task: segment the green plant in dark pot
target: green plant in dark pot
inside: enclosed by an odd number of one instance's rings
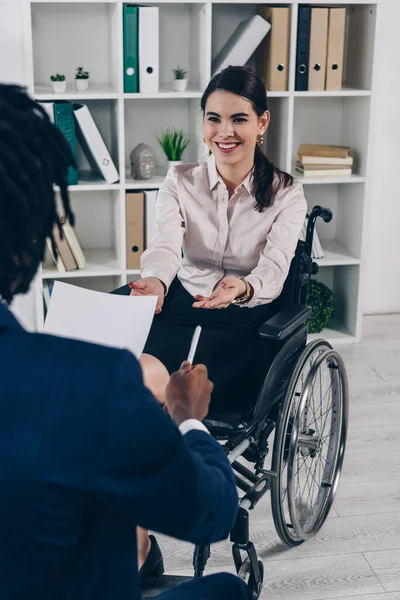
[[[309,284],[307,300],[307,305],[312,308],[312,313],[309,320],[309,333],[319,333],[324,327],[328,327],[332,323],[335,311],[335,298],[333,292],[324,284],[314,279],[311,279]]]

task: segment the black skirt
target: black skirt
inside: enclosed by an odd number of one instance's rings
[[[254,403],[255,399],[265,376],[265,359],[258,328],[269,318],[271,305],[268,304],[250,308],[231,305],[224,309],[197,309],[192,307],[194,299],[186,290],[177,278],[175,278],[164,301],[163,310],[154,319],[144,351],[158,358],[166,367],[170,373],[178,370],[183,360],[187,358],[193,334],[196,326],[201,324],[202,330],[194,361],[195,364],[203,363],[207,366],[209,378],[214,384],[211,402],[213,408],[220,410],[239,410]],[[127,285],[113,293],[130,294],[130,289]]]

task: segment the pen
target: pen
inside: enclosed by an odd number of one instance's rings
[[[187,360],[190,364],[193,364],[193,362],[197,347],[199,340],[200,334],[202,329],[201,326],[197,326],[194,332],[189,352]]]

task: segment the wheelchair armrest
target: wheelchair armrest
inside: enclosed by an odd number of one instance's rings
[[[265,323],[261,327],[259,332],[262,337],[271,340],[283,340],[300,326],[306,322],[312,312],[311,308],[305,305],[295,305],[283,309],[272,317]]]

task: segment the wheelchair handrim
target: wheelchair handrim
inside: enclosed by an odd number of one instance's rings
[[[340,477],[344,454],[347,425],[347,416],[344,404],[347,390],[344,375],[344,365],[340,356],[332,348],[322,353],[311,367],[306,380],[294,420],[290,442],[288,461],[287,484],[287,491],[290,517],[293,529],[299,538],[305,540],[315,536],[324,522],[331,506],[336,492]],[[307,527],[299,521],[297,505],[299,492],[296,493],[296,478],[300,482],[299,472],[301,467],[305,465],[310,454],[303,460],[303,464],[299,466],[298,461],[300,448],[299,443],[305,443],[306,437],[301,441],[302,429],[310,407],[313,393],[313,386],[319,371],[325,361],[330,369],[332,384],[332,403],[330,409],[330,427],[328,435],[315,436],[311,435],[308,439],[320,439],[319,444],[324,442],[324,436],[328,441],[328,452],[323,469],[323,480],[318,488],[315,503],[318,512],[314,515],[313,507],[309,515],[311,524]],[[316,481],[315,477],[319,459],[322,455],[322,447],[319,455],[314,455],[312,462],[316,458],[312,480]],[[328,417],[328,410],[321,434],[323,434]],[[299,470],[295,473],[296,462]],[[310,496],[310,489],[308,485],[308,492]],[[328,475],[324,474],[328,469]],[[316,426],[316,421],[312,423]],[[306,486],[302,482],[302,487]]]

